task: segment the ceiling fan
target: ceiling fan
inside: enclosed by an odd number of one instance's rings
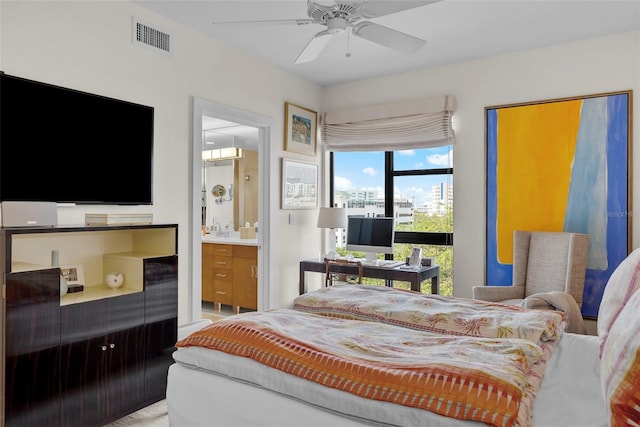
[[[426,41],[383,25],[378,24],[366,20],[434,3],[441,0],[410,1],[396,0],[307,0],[307,12],[308,18],[294,19],[244,21],[212,22],[216,25],[223,24],[293,24],[298,25],[317,24],[327,27],[312,38],[295,60],[295,64],[310,62],[317,58],[325,47],[334,36],[350,30],[353,35],[404,53],[413,53],[425,45]]]

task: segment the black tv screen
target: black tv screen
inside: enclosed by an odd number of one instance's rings
[[[152,205],[152,184],[154,111],[152,107],[8,75],[0,72],[0,201],[45,201],[63,203],[123,205]]]

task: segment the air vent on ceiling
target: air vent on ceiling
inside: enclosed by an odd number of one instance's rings
[[[164,31],[144,23],[134,17],[133,22],[133,43],[159,50],[166,53],[171,53],[171,35]]]

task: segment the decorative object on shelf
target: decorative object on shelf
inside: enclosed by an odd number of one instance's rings
[[[84,285],[84,273],[82,265],[68,265],[66,266],[60,266],[62,276],[66,281],[68,288],[70,288],[75,285]]]
[[[61,273],[60,278],[60,297],[61,297],[65,296],[68,292],[68,286],[67,281],[63,275]]]
[[[626,257],[630,250],[631,209],[630,172],[632,91],[621,91],[514,104],[485,107],[486,131],[486,283],[497,285],[511,285],[513,265],[513,234],[515,230],[535,230],[577,232],[590,235],[589,260],[586,276],[582,314],[589,317],[597,317],[603,291],[614,268]]]
[[[343,229],[347,227],[347,216],[345,208],[341,208],[321,207],[319,213],[317,225],[318,228],[324,228],[330,230],[328,250],[326,256],[329,259],[334,259],[337,257],[336,246],[336,234],[335,229],[339,228]]]
[[[57,250],[52,250],[51,253],[51,267],[58,267],[59,265],[59,251]]]
[[[317,164],[290,160],[283,157],[282,168],[282,209],[312,209],[317,206],[318,184],[318,168]]]
[[[309,109],[285,102],[285,142],[284,147],[285,151],[295,152],[308,155],[314,156],[316,152],[317,112]]]
[[[124,283],[124,277],[123,273],[119,272],[110,272],[112,273],[108,273],[105,277],[105,282],[107,286],[113,289],[116,289],[121,287]]]

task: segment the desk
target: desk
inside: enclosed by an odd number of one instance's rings
[[[421,282],[427,279],[431,279],[431,294],[438,294],[439,290],[439,272],[440,268],[438,265],[421,267],[418,269],[402,269],[398,267],[391,267],[368,265],[365,264],[363,270],[363,277],[402,281],[411,283],[411,290],[420,292],[420,286]],[[305,293],[305,272],[314,272],[325,273],[325,265],[324,260],[314,259],[300,261],[299,294]],[[332,271],[349,274],[358,274],[357,266],[352,264],[332,265]]]

